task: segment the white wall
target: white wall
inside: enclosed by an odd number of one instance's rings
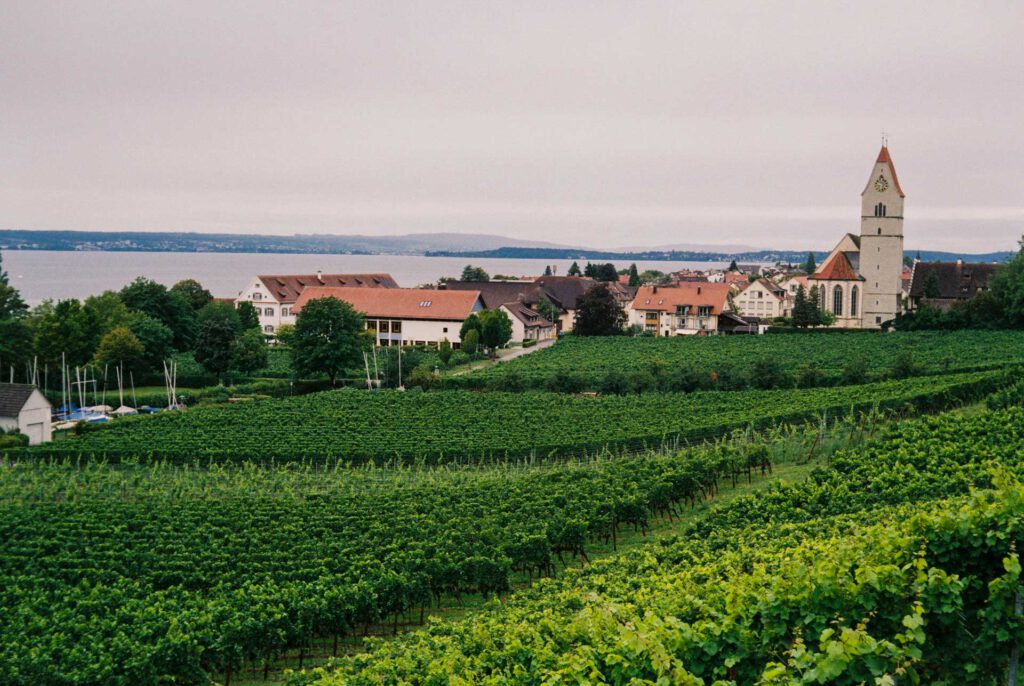
[[[458,320],[415,320],[390,318],[383,321],[393,322],[397,321],[401,322],[401,333],[379,333],[377,338],[391,340],[396,342],[400,339],[404,345],[412,345],[418,342],[437,345],[445,337],[452,344],[461,343],[459,333],[464,321]],[[368,316],[366,320],[382,321],[378,318]]]
[[[0,427],[6,431],[16,427],[20,433],[29,437],[30,446],[52,441],[51,405],[37,389],[32,394],[17,418],[0,417]]]

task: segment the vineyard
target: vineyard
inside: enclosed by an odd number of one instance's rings
[[[523,683],[838,684],[1001,684],[1011,656],[1024,638],[1024,627],[1013,609],[1021,594],[1021,567],[1017,552],[1024,543],[1024,488],[1004,471],[1024,473],[1024,412],[1020,408],[968,417],[945,416],[904,423],[894,434],[863,449],[847,451],[804,483],[777,487],[741,499],[705,518],[680,539],[594,563],[582,571],[570,572],[465,620],[415,632],[294,680],[294,684],[444,683],[453,672],[465,683]],[[968,496],[972,488],[993,489],[997,489]]]
[[[449,385],[471,388],[544,388],[552,390],[598,390],[610,385],[609,379],[639,384],[645,389],[689,390],[693,388],[733,388],[757,386],[758,365],[774,364],[789,367],[788,385],[796,385],[805,369],[806,385],[819,386],[879,380],[891,375],[903,365],[902,373],[930,374],[983,369],[1024,363],[1024,331],[923,331],[885,334],[858,332],[820,336],[789,335],[652,338],[566,338],[553,347],[466,375],[446,380]]]
[[[195,408],[188,411],[125,419],[82,435],[31,449],[33,456],[101,459],[111,461],[145,458],[176,461],[351,462],[410,460],[474,462],[512,457],[586,455],[606,449],[637,450],[670,442],[691,442],[718,437],[736,428],[761,427],[847,413],[852,409],[896,409],[943,407],[955,399],[977,398],[1004,382],[1005,372],[992,371],[944,375],[839,387],[742,392],[650,393],[640,395],[587,397],[556,393],[394,392],[367,393],[355,390],[341,390],[285,399]]]
[[[423,469],[366,467],[129,465],[28,461],[0,471],[0,608],[0,684],[109,684],[206,683],[212,672],[223,683],[244,668],[260,672],[281,652],[364,633],[367,626],[414,618],[443,596],[505,593],[515,574],[541,579],[533,588],[471,618],[418,631],[301,680],[323,678],[325,683],[421,683],[458,673],[470,684],[490,675],[519,683],[538,683],[589,675],[613,682],[670,675],[676,684],[723,679],[752,684],[763,674],[786,675],[822,667],[832,636],[864,649],[829,667],[857,684],[878,669],[938,670],[960,683],[983,683],[996,664],[983,656],[1008,654],[1003,602],[1017,568],[1011,547],[1021,539],[1022,496],[1014,486],[966,506],[923,503],[993,486],[993,463],[1018,472],[1024,468],[1024,410],[1013,408],[968,417],[947,415],[901,422],[878,440],[841,452],[804,483],[776,487],[736,501],[697,523],[685,537],[570,571],[561,564],[586,562],[592,545],[612,541],[626,527],[641,530],[714,494],[721,486],[768,472],[793,444],[798,456],[818,435],[818,427],[773,430],[760,441],[741,438],[681,451],[552,463]],[[849,420],[834,430],[838,440],[853,444],[876,423]]]

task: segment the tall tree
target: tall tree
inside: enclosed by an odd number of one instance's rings
[[[546,265],[543,274],[543,276],[551,276],[553,275],[551,266],[550,265]]]
[[[2,253],[0,253],[0,320],[8,318],[17,318],[22,316],[27,312],[28,308],[21,296],[18,290],[13,287],[9,284],[9,278],[2,265]]]
[[[488,273],[481,267],[477,267],[467,264],[462,273],[461,278],[462,281],[478,282],[486,282],[490,280]]]
[[[480,315],[480,342],[496,354],[497,349],[508,343],[512,334],[512,324],[507,314],[501,309],[483,311]]]
[[[803,270],[809,275],[814,273],[816,269],[816,264],[813,252],[809,251],[806,259],[803,265]]]
[[[154,371],[161,369],[163,362],[169,358],[174,352],[173,341],[173,332],[159,321],[149,316],[139,312],[134,312],[128,324],[128,328],[139,341],[143,347],[142,370]]]
[[[91,313],[95,320],[100,335],[105,334],[115,328],[128,326],[134,317],[140,316],[140,313],[132,312],[124,303],[117,292],[108,290],[100,294],[87,297],[83,303],[83,307]]]
[[[479,334],[481,329],[481,325],[480,316],[476,313],[471,313],[464,321],[460,328],[460,340],[465,339],[465,338],[469,331],[474,330]]]
[[[30,359],[32,351],[32,335],[25,318],[28,308],[18,290],[10,285],[8,276],[2,267],[2,253],[0,253],[0,365],[13,365],[17,367]]]
[[[121,299],[129,309],[142,312],[158,320],[170,329],[174,335],[174,344],[177,350],[186,350],[190,348],[197,334],[198,321],[190,303],[179,293],[172,293],[163,285],[143,277],[139,277],[120,291]]]
[[[364,332],[364,316],[353,309],[351,305],[335,298],[327,297],[309,300],[298,314],[290,346],[293,368],[299,376],[326,374],[334,386],[338,376],[348,369],[356,368],[362,365],[362,354],[369,346],[370,340]]]
[[[30,319],[30,324],[33,330],[35,349],[41,362],[61,364],[62,356],[69,366],[79,366],[87,364],[92,358],[99,341],[96,321],[90,312],[84,308],[77,299],[61,300],[54,305],[51,301],[45,301],[34,309]]]
[[[618,273],[613,263],[595,264],[593,276],[596,280],[608,282],[618,282]]]
[[[1019,328],[1024,328],[1024,237],[1021,238],[1019,252],[1008,262],[997,269],[990,285],[990,291],[1004,313],[1005,323],[1012,327]]]
[[[261,330],[259,315],[254,305],[248,301],[244,301],[239,303],[236,309],[242,329],[247,330],[252,329]]]
[[[267,366],[268,358],[267,342],[259,330],[250,328],[242,331],[235,341],[231,364],[233,369],[246,373],[252,373]]]
[[[568,270],[567,274],[570,276],[581,276],[581,271],[578,264],[575,260]]]
[[[631,287],[638,287],[642,284],[637,267],[636,263],[632,263],[629,268],[628,275],[628,285]]]
[[[120,326],[109,331],[101,338],[93,359],[98,365],[122,366],[125,371],[140,371],[144,364],[144,349],[141,343],[128,327]]]
[[[185,279],[176,283],[171,287],[170,292],[180,294],[191,306],[193,310],[198,311],[214,299],[211,292],[205,288],[195,279]]]
[[[198,312],[198,334],[195,340],[194,355],[195,359],[207,372],[217,375],[222,381],[232,365],[236,339],[242,330],[235,308],[226,302],[210,302]]]
[[[562,310],[544,295],[541,295],[534,309],[544,318],[553,323],[557,323],[561,320]]]
[[[799,285],[794,299],[794,304],[792,314],[793,325],[798,328],[806,328],[809,326],[810,318],[808,309],[809,303],[806,291],[803,285]]]
[[[807,311],[807,325],[813,327],[819,326],[824,323],[823,310],[823,305],[821,301],[822,287],[817,287],[811,286],[808,300]]]
[[[580,297],[577,303],[574,327],[574,334],[582,336],[603,336],[618,335],[622,333],[625,315],[606,284],[602,282],[595,285]]]
[[[923,296],[927,298],[939,298],[941,295],[941,288],[937,272],[934,270],[930,270],[923,283]]]
[[[593,278],[596,276],[597,269],[597,265],[587,262],[583,270],[583,276]]]
[[[734,272],[738,271],[738,267],[737,263],[735,259],[733,259],[730,263],[728,267],[728,271],[730,272]]]

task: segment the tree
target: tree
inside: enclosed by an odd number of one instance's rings
[[[231,367],[243,373],[252,373],[267,366],[268,358],[267,343],[259,329],[246,329],[236,338],[232,352]]]
[[[2,253],[0,253],[0,320],[11,319],[18,318],[24,316],[28,309],[18,290],[9,285],[9,278],[2,265]]]
[[[144,347],[136,336],[132,333],[128,327],[120,326],[109,331],[102,337],[94,357],[95,362],[100,365],[121,366],[127,371],[132,370],[139,371],[144,363]]]
[[[737,263],[735,259],[733,259],[730,263],[728,267],[728,271],[730,272],[734,272],[738,271],[738,267]]]
[[[823,313],[820,299],[821,289],[817,287],[811,287],[807,308],[807,326],[815,327],[823,324]]]
[[[347,303],[332,297],[326,297],[309,300],[297,315],[294,334],[290,346],[293,368],[298,375],[307,377],[325,373],[334,385],[339,375],[346,370],[363,365],[362,353],[369,348],[370,339],[366,336],[364,316]]]
[[[451,344],[446,337],[439,342],[438,355],[443,365],[447,366],[452,356],[453,352]]]
[[[807,328],[810,324],[809,302],[806,291],[802,285],[799,285],[795,296],[792,314],[793,325],[797,328]]]
[[[83,303],[83,307],[90,312],[95,320],[100,335],[105,334],[115,328],[128,326],[134,316],[143,316],[138,313],[133,313],[124,303],[117,292],[108,290],[98,295],[89,296]]]
[[[120,291],[121,299],[129,309],[142,312],[158,320],[170,329],[174,335],[174,344],[177,350],[186,350],[190,348],[196,337],[198,325],[196,314],[191,305],[180,293],[173,293],[161,284],[140,276]]]
[[[1024,328],[1024,237],[1021,238],[1019,251],[1010,261],[998,268],[992,279],[990,286],[991,293],[998,303],[1004,314],[1006,325],[1017,328]]]
[[[806,259],[803,265],[803,270],[809,275],[814,273],[816,269],[816,265],[814,256],[813,252],[809,251]]]
[[[252,329],[261,330],[258,313],[255,307],[251,302],[244,301],[239,303],[236,309],[242,329],[247,330]]]
[[[583,276],[587,277],[594,278],[596,274],[597,266],[589,262],[588,261],[583,270]]]
[[[479,344],[479,330],[474,328],[466,331],[464,335],[460,335],[461,343],[461,349],[471,355],[477,352]]]
[[[550,265],[546,265],[543,274],[543,276],[553,276],[552,269]]]
[[[475,313],[471,313],[464,321],[461,327],[459,336],[461,341],[465,338],[469,331],[474,330],[479,334],[481,330],[481,324],[480,317]]]
[[[141,344],[144,350],[143,359],[143,370],[153,371],[161,368],[163,362],[173,354],[173,332],[159,321],[140,312],[133,313],[127,327]]]
[[[480,342],[496,354],[497,349],[508,343],[512,334],[512,323],[505,311],[497,309],[483,311],[479,317],[481,325],[480,334]]]
[[[941,295],[941,290],[938,275],[936,271],[932,270],[928,274],[925,279],[923,285],[923,296],[927,298],[939,298]]]
[[[483,268],[470,265],[466,265],[462,273],[461,280],[463,281],[478,282],[486,282],[490,280],[488,273]]]
[[[278,326],[275,333],[275,337],[279,344],[288,345],[291,343],[294,338],[295,330],[295,325],[291,324],[283,324]]]
[[[58,301],[55,306],[51,301],[45,301],[34,309],[30,318],[30,325],[33,331],[35,350],[42,362],[60,364],[62,357],[70,367],[86,365],[92,358],[98,344],[99,338],[95,320],[90,312],[83,307],[77,299]]]
[[[593,276],[596,280],[608,282],[618,282],[618,273],[613,263],[602,264],[594,265]]]
[[[567,274],[570,276],[580,276],[581,272],[578,262],[574,261],[568,270]]]
[[[625,314],[605,283],[599,283],[591,288],[578,299],[574,325],[574,334],[582,336],[608,336],[621,334],[625,318]]]
[[[198,314],[198,334],[195,340],[194,355],[197,362],[209,373],[214,374],[222,379],[232,366],[236,340],[242,329],[234,307],[225,302],[210,302]]]
[[[553,323],[557,323],[560,321],[562,312],[560,308],[544,295],[541,295],[534,309],[545,319]]]
[[[180,294],[191,306],[197,312],[214,299],[212,294],[206,289],[195,279],[185,279],[178,282],[171,287],[170,292]]]
[[[642,283],[638,271],[636,263],[632,263],[629,268],[628,275],[628,285],[631,287],[639,287]]]

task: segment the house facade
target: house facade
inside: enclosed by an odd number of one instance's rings
[[[729,294],[733,291],[729,284],[721,283],[696,283],[684,282],[674,286],[644,286],[639,288],[629,310],[628,323],[656,336],[707,335],[719,333],[721,317],[729,311]]]
[[[734,297],[733,301],[738,313],[742,316],[757,317],[761,319],[769,319],[784,316],[786,300],[786,289],[765,279],[761,278],[756,281],[750,283]]]
[[[30,446],[52,441],[52,405],[35,386],[23,384],[0,383],[0,430],[7,431],[14,429],[28,437]]]
[[[389,274],[325,274],[319,272],[309,275],[259,275],[253,278],[234,301],[236,307],[242,302],[250,302],[257,311],[262,332],[273,335],[281,325],[295,323],[295,305],[302,292],[309,287],[398,288],[398,285]]]
[[[455,291],[420,289],[348,287],[309,287],[304,290],[293,307],[297,314],[309,300],[326,297],[333,297],[348,303],[365,316],[367,329],[373,332],[376,344],[380,346],[411,345],[438,345],[443,340],[448,340],[455,349],[461,346],[460,329],[468,315],[485,309],[478,291]]]
[[[908,309],[916,309],[926,305],[947,311],[958,302],[969,300],[988,290],[990,281],[997,269],[997,265],[988,263],[967,263],[960,260],[954,262],[914,262],[908,296]]]
[[[539,341],[552,340],[557,337],[557,328],[556,324],[542,317],[538,312],[522,302],[518,301],[503,304],[499,308],[507,314],[512,324],[512,334],[511,341],[520,343],[528,340]]]

